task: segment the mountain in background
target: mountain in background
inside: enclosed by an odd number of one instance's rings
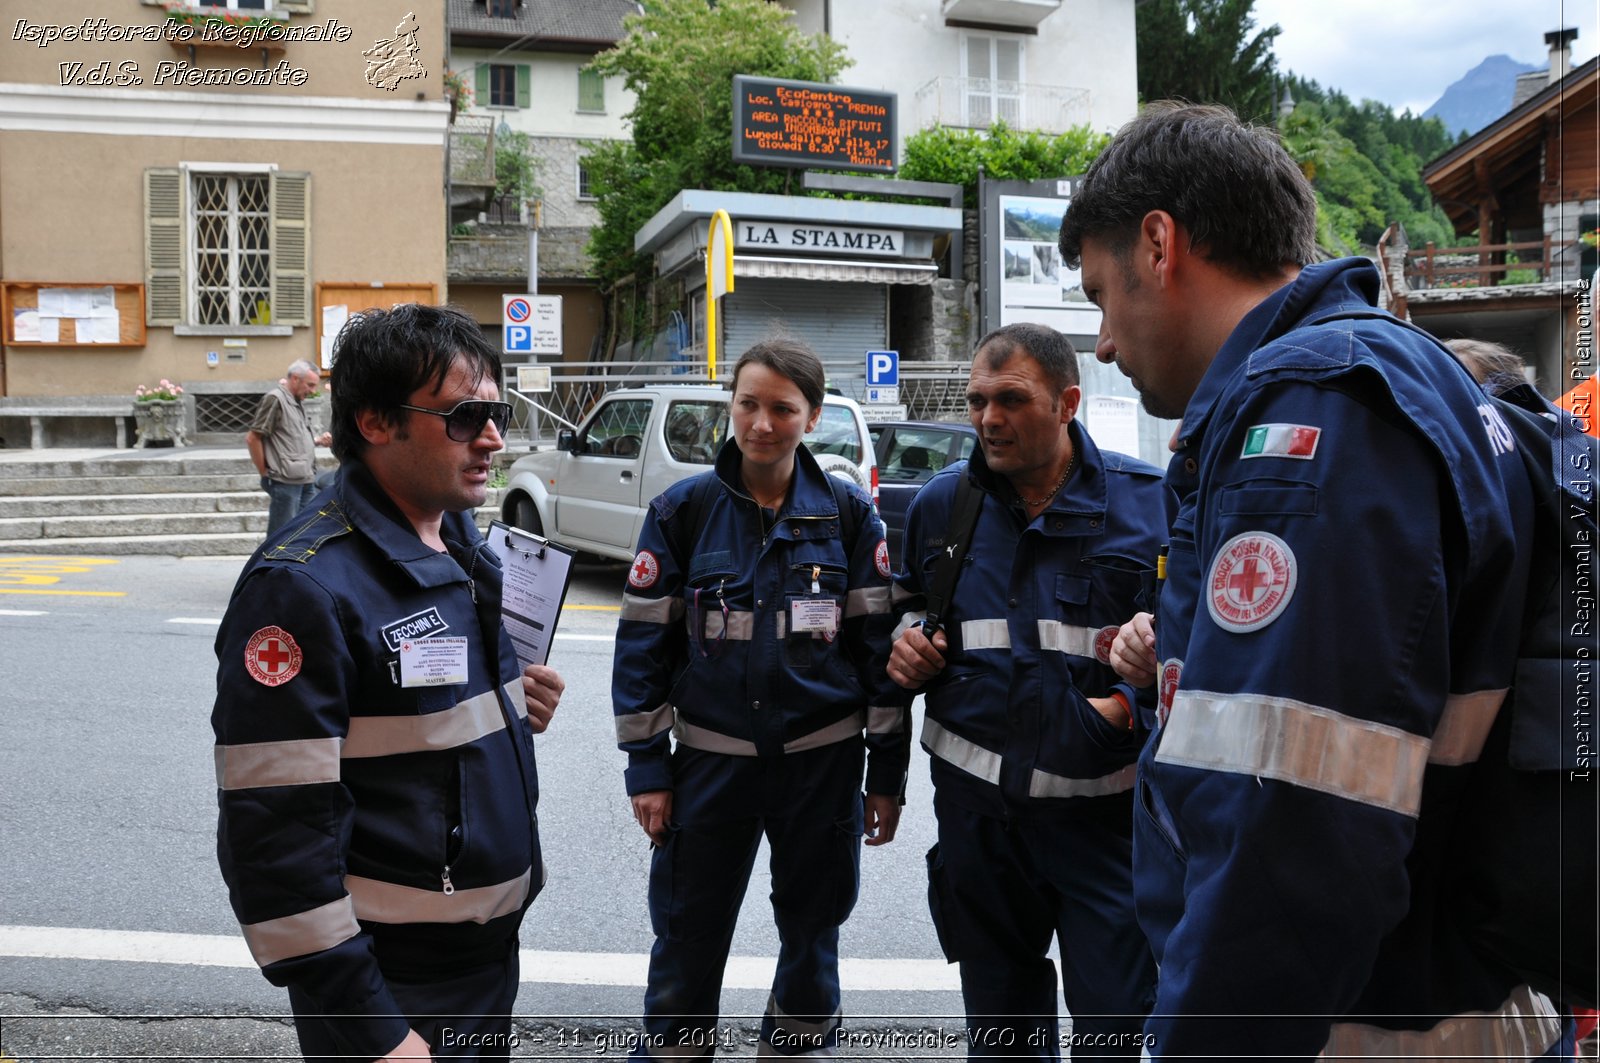
[[[1423,113],[1424,118],[1438,117],[1454,137],[1462,132],[1475,133],[1510,110],[1517,76],[1540,68],[1533,65],[1518,62],[1503,54],[1489,57],[1447,88],[1440,98]]]

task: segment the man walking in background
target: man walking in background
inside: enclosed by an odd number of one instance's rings
[[[306,360],[297,360],[288,367],[285,379],[263,395],[246,436],[246,443],[252,460],[261,478],[261,486],[270,498],[267,532],[269,537],[298,513],[315,494],[315,446],[329,444],[329,433],[314,439],[303,403],[317,388],[320,382],[320,372]]]

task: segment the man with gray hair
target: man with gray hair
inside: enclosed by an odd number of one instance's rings
[[[285,378],[262,397],[246,435],[246,443],[252,460],[261,478],[261,486],[270,499],[267,533],[269,537],[298,513],[315,494],[315,445],[328,445],[328,433],[314,439],[303,403],[318,387],[321,377],[316,367],[304,360],[297,360],[288,367]]]

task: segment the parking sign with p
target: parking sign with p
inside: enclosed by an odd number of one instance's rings
[[[866,382],[868,386],[898,386],[898,351],[866,351]]]

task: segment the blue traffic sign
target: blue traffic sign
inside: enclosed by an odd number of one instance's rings
[[[508,324],[503,326],[503,345],[505,353],[534,353],[534,345],[533,341],[534,331],[530,325],[514,325]]]
[[[866,382],[868,386],[898,386],[898,351],[866,351]]]

